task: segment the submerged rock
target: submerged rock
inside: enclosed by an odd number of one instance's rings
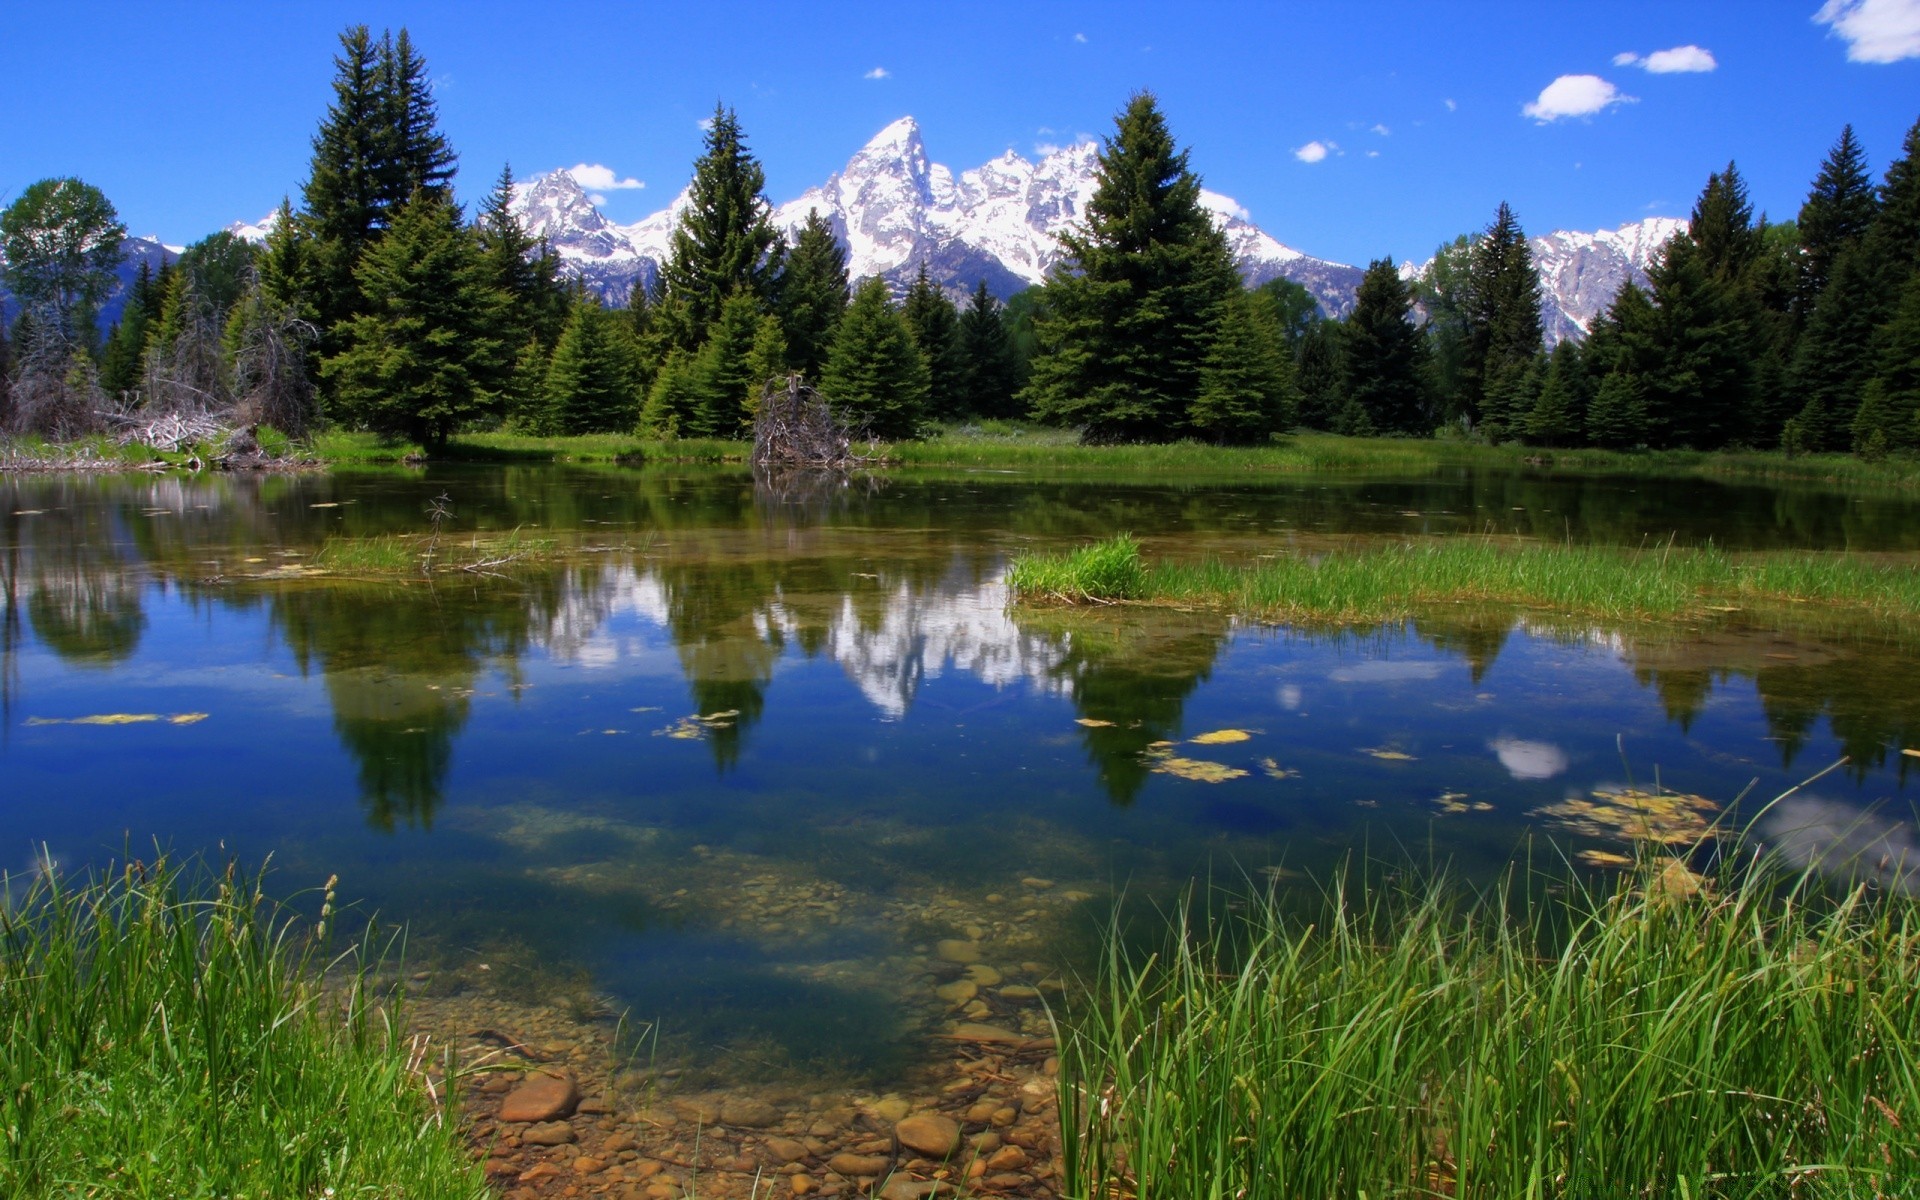
[[[569,1072],[540,1072],[532,1074],[506,1095],[497,1114],[497,1119],[504,1122],[527,1123],[551,1121],[571,1116],[580,1100],[576,1082]]]
[[[960,1126],[950,1118],[936,1113],[917,1113],[900,1120],[895,1127],[895,1134],[901,1145],[929,1158],[944,1159],[953,1154],[960,1145]]]

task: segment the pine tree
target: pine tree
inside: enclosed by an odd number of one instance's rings
[[[1743,279],[1762,249],[1762,234],[1754,219],[1754,215],[1745,184],[1731,160],[1724,172],[1711,174],[1691,213],[1687,235],[1699,252],[1699,261],[1708,276],[1721,282]]]
[[[377,212],[376,225],[390,224],[395,214],[417,190],[437,200],[450,200],[457,159],[448,141],[438,129],[437,109],[427,65],[415,50],[405,27],[395,36],[383,33],[378,55],[378,123],[382,143],[374,171],[374,201]]]
[[[257,272],[261,287],[276,304],[310,321],[316,318],[313,302],[315,273],[311,254],[313,247],[312,240],[305,236],[287,198],[283,198],[258,259]]]
[[[1255,444],[1268,440],[1274,432],[1290,425],[1297,405],[1291,362],[1284,348],[1285,339],[1267,299],[1242,290],[1223,302],[1215,337],[1203,362],[1198,395],[1189,406],[1186,423],[1198,436],[1217,443]]]
[[[816,381],[824,367],[835,329],[848,304],[850,292],[846,255],[828,222],[811,208],[786,263],[780,290],[780,311],[792,369]]]
[[[531,238],[513,212],[514,181],[510,165],[504,167],[478,213],[475,228],[492,287],[509,297],[503,315],[502,340],[513,342],[530,336],[549,348],[555,344],[571,316],[567,285],[561,280],[559,259],[547,242]]]
[[[989,418],[1006,418],[1020,415],[1016,394],[1020,386],[1019,363],[1003,312],[981,279],[977,285],[961,318],[961,346],[965,371],[962,385],[964,410]]]
[[[682,421],[695,410],[697,402],[694,385],[691,356],[676,346],[667,351],[656,371],[641,416],[641,432],[653,437],[668,439],[690,435],[683,429]]]
[[[1827,285],[1840,255],[1864,237],[1876,214],[1877,202],[1863,151],[1849,123],[1823,163],[1797,221],[1801,250],[1794,308],[1803,321],[1814,308],[1818,298]]]
[[[1412,323],[1411,296],[1390,259],[1373,260],[1364,274],[1342,337],[1344,396],[1365,417],[1366,427],[1377,433],[1426,434],[1433,430],[1433,417],[1427,395],[1426,343],[1422,332]],[[1355,433],[1361,430],[1351,415],[1346,423]]]
[[[1723,447],[1734,434],[1752,398],[1755,341],[1737,284],[1714,274],[1706,251],[1690,237],[1675,237],[1648,272],[1662,359],[1656,374],[1648,382],[1648,401],[1658,410],[1668,444],[1704,450]]]
[[[735,111],[717,105],[689,190],[689,202],[672,237],[668,259],[662,268],[665,292],[683,301],[686,319],[681,347],[692,351],[705,341],[729,298],[739,291],[753,298],[760,311],[772,311],[785,253],[784,241],[771,223],[772,207],[764,195],[764,170],[748,151]]]
[[[508,299],[492,286],[475,237],[462,223],[457,209],[450,203],[423,192],[401,210],[391,229],[365,256],[355,276],[367,310],[341,329],[343,348],[321,366],[344,412],[363,426],[384,435],[417,439],[432,447],[441,446],[462,423],[495,412],[499,395],[488,387],[504,373],[500,363],[514,351],[497,340],[498,312]]]
[[[819,389],[840,413],[876,438],[901,439],[914,437],[923,415],[928,387],[927,365],[904,318],[892,304],[884,281],[876,277],[862,281],[838,327]]]
[[[635,426],[639,413],[630,348],[622,322],[591,298],[574,305],[567,323],[552,352],[542,390],[551,431],[563,435],[629,431]]]
[[[769,314],[761,317],[749,354],[747,374],[749,389],[747,400],[747,421],[750,426],[757,415],[762,392],[768,382],[785,377],[791,369],[788,346],[783,326],[776,316]]]
[[[1308,429],[1332,431],[1344,404],[1344,387],[1340,343],[1345,324],[1336,322],[1320,322],[1310,327],[1303,336],[1296,352],[1295,378],[1300,397],[1295,417],[1297,424]]]
[[[1177,148],[1151,92],[1134,94],[1099,155],[1098,185],[1086,208],[1083,228],[1062,236],[1063,258],[1048,279],[1036,329],[1040,348],[1024,395],[1039,418],[1080,428],[1090,441],[1166,440],[1182,435],[1187,411],[1199,392],[1202,364],[1212,343],[1220,303],[1240,287],[1230,251],[1200,198],[1200,180],[1189,170],[1187,153]]]
[[[1586,430],[1587,402],[1585,369],[1579,346],[1570,339],[1562,339],[1550,355],[1538,397],[1527,416],[1525,432],[1529,442],[1550,446],[1577,445]]]
[[[753,355],[759,337],[762,313],[759,298],[743,289],[729,297],[711,326],[708,337],[694,357],[691,370],[694,404],[687,418],[681,423],[681,435],[736,439],[749,435],[752,414],[766,377],[757,375],[760,368]]]
[[[362,250],[371,242],[381,217],[379,178],[387,136],[383,128],[384,107],[378,49],[365,25],[356,25],[340,34],[341,52],[335,56],[334,98],[315,137],[308,179],[304,185],[300,230],[312,240],[304,281],[308,294],[300,297],[326,331],[353,314],[359,301],[352,276]]]
[[[1891,281],[1897,290],[1913,272],[1920,269],[1920,120],[1916,120],[1903,139],[1901,155],[1890,164],[1877,193],[1878,207],[1875,220],[1867,236],[1874,261],[1890,264],[1893,270]]]
[[[102,356],[99,378],[102,389],[109,397],[118,398],[138,385],[142,360],[153,323],[153,275],[149,264],[143,260],[121,317],[110,332]]]
[[[903,315],[927,364],[929,382],[925,413],[929,419],[945,421],[958,419],[971,410],[964,392],[965,372],[959,313],[951,299],[930,281],[924,261],[904,299]]]
[[[1795,418],[1797,449],[1839,452],[1851,447],[1855,414],[1874,366],[1871,350],[1875,330],[1890,313],[1895,296],[1885,295],[1889,275],[1870,259],[1866,246],[1856,244],[1845,249],[1838,257],[1812,309],[1797,344],[1788,379],[1790,393],[1801,405]]]
[[[1920,273],[1908,280],[1891,319],[1877,331],[1874,341],[1874,369],[1862,389],[1863,398],[1852,427],[1854,447],[1863,452],[1920,449]]]
[[[1477,236],[1461,235],[1436,250],[1431,261],[1410,288],[1427,317],[1431,390],[1443,419],[1469,426],[1479,417],[1479,359],[1473,359],[1470,315],[1473,254]]]
[[[1657,444],[1663,435],[1657,413],[1648,405],[1648,381],[1659,365],[1660,353],[1657,328],[1659,317],[1647,292],[1630,280],[1617,294],[1604,314],[1594,322],[1584,356],[1594,395],[1587,412],[1586,439],[1593,444],[1611,449]]]
[[[1463,300],[1466,340],[1459,368],[1459,380],[1466,393],[1464,411],[1492,441],[1499,441],[1523,429],[1532,402],[1525,394],[1525,377],[1543,346],[1539,286],[1526,237],[1510,207],[1502,201],[1490,226],[1470,247]]]

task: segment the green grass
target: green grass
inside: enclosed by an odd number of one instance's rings
[[[1716,895],[1663,887],[1658,863],[1607,886],[1560,877],[1560,897],[1512,905],[1500,895],[1461,903],[1444,883],[1405,892],[1333,888],[1303,910],[1259,894],[1240,913],[1206,920],[1189,905],[1171,915],[1172,934],[1150,955],[1113,942],[1098,982],[1059,1018],[1063,1195],[1074,1200],[1456,1198],[1787,1198],[1911,1196],[1920,1165],[1920,905],[1911,894],[1824,896],[1806,879],[1778,879],[1764,865]]]
[[[60,1197],[172,1197],[480,1199],[488,1194],[481,1176],[430,1095],[419,1050],[402,1036],[397,1003],[381,1003],[367,986],[374,949],[362,940],[335,962],[328,987],[320,987],[324,936],[272,905],[244,875],[185,872],[163,861],[88,883],[68,884],[52,872],[0,880],[0,1193],[14,1200]]]
[[[1368,623],[1409,617],[1444,604],[1504,605],[1545,609],[1560,615],[1611,620],[1667,620],[1708,615],[1716,610],[1764,608],[1776,616],[1802,605],[1871,620],[1905,622],[1920,616],[1920,568],[1911,562],[1874,562],[1842,554],[1793,551],[1729,554],[1710,547],[1629,549],[1549,543],[1502,543],[1473,538],[1453,538],[1331,551],[1317,558],[1289,555],[1242,563],[1216,561],[1144,564],[1132,539],[1123,535],[1067,554],[1027,553],[1012,561],[1007,580],[1016,598],[1027,602],[1143,601],[1223,607],[1262,619],[1303,622]],[[1112,579],[1125,579],[1125,591],[1106,590]],[[1121,561],[1130,556],[1137,562],[1129,572]]]
[[[511,462],[574,463],[699,462],[745,462],[751,453],[749,443],[716,439],[647,440],[635,435],[603,434],[562,437],[543,437],[503,432],[462,434],[452,438],[445,448],[431,454],[418,442],[384,439],[372,433],[332,430],[317,435],[312,446],[317,457],[331,465],[379,465],[421,461],[490,463]]]
[[[564,553],[554,538],[530,536],[516,529],[502,532],[433,535],[429,533],[379,535],[365,538],[330,537],[308,562],[313,567],[336,575],[380,577],[454,571],[501,571],[513,565],[551,562]]]
[[[883,446],[884,458],[899,465],[1188,474],[1278,474],[1324,472],[1422,472],[1444,467],[1524,468],[1552,472],[1841,483],[1849,485],[1920,488],[1920,459],[1900,456],[1871,461],[1843,455],[1788,456],[1779,452],[1550,450],[1512,445],[1494,446],[1457,439],[1355,438],[1308,432],[1285,435],[1262,447],[1219,447],[1191,441],[1159,445],[1081,446],[1071,431],[1000,421],[940,426],[924,441],[894,443]]]

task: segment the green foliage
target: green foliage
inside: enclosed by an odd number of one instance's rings
[[[1284,349],[1290,357],[1295,353],[1308,328],[1322,320],[1317,300],[1303,285],[1285,278],[1276,278],[1254,288],[1253,293],[1266,308],[1284,340]]]
[[[764,170],[749,152],[735,111],[718,104],[705,135],[705,149],[694,170],[687,205],[673,234],[668,259],[662,267],[663,289],[684,304],[685,325],[678,331],[680,347],[692,351],[704,343],[730,297],[741,292],[753,298],[759,311],[772,310],[785,254],[784,241],[771,224],[771,206],[764,194]]]
[[[0,213],[0,254],[4,254],[3,277],[23,309],[39,309],[68,336],[92,342],[91,313],[111,294],[126,232],[114,208],[100,190],[74,177],[43,179],[31,184]]]
[[[1465,319],[1465,341],[1458,370],[1458,384],[1464,393],[1454,406],[1483,428],[1488,439],[1496,442],[1523,431],[1532,400],[1526,393],[1526,373],[1542,350],[1539,287],[1526,237],[1510,207],[1503,201],[1486,232],[1470,244],[1462,305]]]
[[[989,419],[1018,416],[1020,411],[1016,395],[1022,383],[1021,364],[1003,308],[991,297],[984,280],[979,281],[960,319],[960,337],[963,372],[961,391],[964,399],[961,407],[966,411]]]
[[[1129,535],[1123,534],[1062,554],[1025,553],[1016,558],[1009,568],[1006,585],[1017,600],[1066,603],[1105,602],[1138,598],[1146,594],[1146,577],[1137,542]]]
[[[1647,382],[1649,403],[1658,407],[1660,422],[1670,443],[1710,450],[1729,443],[1754,397],[1757,306],[1739,278],[1716,270],[1712,238],[1705,245],[1690,236],[1675,237],[1648,273],[1657,318],[1654,326],[1660,353],[1658,368]],[[1712,182],[1701,204],[1711,204],[1717,192]],[[1717,234],[1722,244],[1742,244]]]
[[[403,1195],[426,1200],[481,1200],[489,1192],[453,1121],[443,1120],[408,1052],[402,1004],[375,991],[369,975],[382,964],[371,933],[336,958],[326,942],[335,896],[324,894],[318,929],[264,898],[258,884],[239,873],[186,872],[163,861],[130,865],[96,882],[74,884],[48,864],[43,874],[7,880],[0,915],[0,1141],[0,1192],[15,1200],[74,1197]]]
[[[1259,443],[1292,423],[1298,401],[1290,357],[1270,300],[1260,293],[1241,291],[1229,297],[1221,306],[1216,333],[1203,364],[1199,392],[1188,408],[1187,424],[1197,436],[1219,443]]]
[[[503,341],[517,342],[530,337],[544,347],[553,347],[569,318],[569,288],[560,280],[560,260],[546,242],[532,240],[511,210],[515,183],[510,166],[505,166],[481,208],[475,223],[481,253],[493,288],[509,298],[501,313],[503,326],[498,335]]]
[[[1336,322],[1317,322],[1305,331],[1297,348],[1295,377],[1299,398],[1295,420],[1301,427],[1330,432],[1344,403],[1340,342],[1345,326]]]
[[[951,419],[973,410],[970,398],[965,395],[966,364],[959,313],[951,299],[929,280],[924,261],[905,297],[902,313],[927,364],[929,386],[924,416],[937,420]]]
[[[1528,440],[1536,444],[1558,446],[1578,444],[1587,428],[1587,378],[1579,346],[1570,340],[1561,340],[1550,356],[1538,396],[1526,418],[1525,431]]]
[[[1877,331],[1874,347],[1875,370],[1863,389],[1863,399],[1852,426],[1855,450],[1920,450],[1920,273],[1908,281],[1892,319]]]
[[[216,325],[223,325],[227,315],[238,302],[255,274],[256,250],[249,242],[224,229],[185,247],[174,269],[190,280],[194,292],[213,315]]]
[[[546,418],[534,432],[568,435],[629,431],[635,427],[639,413],[633,355],[625,322],[591,299],[576,303],[550,358],[542,389]]]
[[[440,446],[460,424],[496,411],[497,385],[510,368],[512,350],[497,339],[498,311],[508,299],[493,287],[477,243],[451,203],[424,192],[402,210],[388,234],[366,254],[355,277],[367,310],[342,328],[344,349],[324,362],[321,373],[330,381],[344,414],[375,432]]]
[[[1347,417],[1341,432],[1422,434],[1431,433],[1434,423],[1427,391],[1427,345],[1419,329],[1413,325],[1409,290],[1390,260],[1382,259],[1370,263],[1357,292],[1355,308],[1346,322],[1341,341],[1344,400],[1356,411]]]
[[[1877,202],[1863,150],[1849,123],[1824,161],[1797,221],[1801,251],[1794,307],[1803,315],[1812,310],[1817,299],[1827,286],[1839,256],[1864,237],[1876,216]]]
[[[1437,249],[1432,260],[1410,286],[1415,299],[1427,315],[1427,331],[1430,350],[1429,365],[1433,391],[1445,420],[1471,424],[1477,417],[1477,397],[1469,383],[1471,270],[1476,237],[1463,234]]]
[[[823,370],[835,330],[849,302],[850,291],[845,254],[829,223],[812,208],[786,262],[780,289],[780,311],[791,367],[809,379],[817,380]]]
[[[772,346],[761,343],[762,307],[758,297],[742,289],[728,297],[692,364],[693,405],[680,422],[680,435],[732,439],[744,436],[750,431],[753,408],[767,375],[760,373],[766,364],[756,359],[756,349],[771,356]]]
[[[1795,350],[1789,377],[1791,393],[1801,404],[1797,417],[1797,432],[1803,449],[1841,451],[1852,445],[1852,428],[1865,386],[1874,373],[1872,346],[1876,330],[1891,314],[1898,295],[1885,294],[1889,274],[1871,259],[1868,247],[1855,243],[1839,253],[1823,290],[1817,296]]]
[[[924,415],[928,384],[927,365],[902,314],[891,303],[884,281],[875,276],[861,283],[836,332],[820,387],[837,412],[872,436],[889,439],[913,438]]]
[[[1083,228],[1062,237],[1063,259],[1048,280],[1036,330],[1040,348],[1024,396],[1041,419],[1080,428],[1089,441],[1167,440],[1181,435],[1190,405],[1199,393],[1202,365],[1213,338],[1220,302],[1239,288],[1230,252],[1200,198],[1200,184],[1174,140],[1151,92],[1133,95],[1099,155],[1099,182],[1088,204]]]
[[[1920,1105],[1920,1084],[1912,1070],[1920,995],[1911,985],[1920,912],[1910,893],[1830,892],[1819,879],[1735,845],[1716,856],[1727,876],[1706,882],[1656,845],[1617,878],[1601,882],[1571,868],[1511,879],[1476,898],[1446,883],[1374,883],[1361,871],[1317,886],[1188,901],[1166,918],[1164,933],[1137,951],[1117,923],[1093,994],[1062,1012],[1058,1093],[1066,1196],[1451,1196],[1469,1200],[1530,1196],[1599,1200],[1625,1196],[1719,1197],[1898,1195],[1920,1152],[1920,1137],[1903,1115]]]

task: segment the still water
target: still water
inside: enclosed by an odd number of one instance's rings
[[[883,1080],[911,1063],[945,1021],[968,1018],[1039,1031],[1037,994],[1080,957],[1119,891],[1153,900],[1207,877],[1242,887],[1323,874],[1351,856],[1489,875],[1515,858],[1631,852],[1608,806],[1626,788],[1691,796],[1676,820],[1748,796],[1753,808],[1845,755],[1848,763],[1764,817],[1762,835],[1798,855],[1845,852],[1896,886],[1913,846],[1920,721],[1920,639],[1831,627],[1788,634],[1743,625],[1610,629],[1509,613],[1455,612],[1364,630],[1274,628],[1217,615],[1118,607],[1092,613],[1010,610],[1001,580],[1009,554],[1130,529],[1150,556],[1296,553],[1363,538],[1469,534],[1893,553],[1920,551],[1914,502],[1804,489],[1460,472],[1423,477],[1138,485],[977,472],[767,487],[742,470],[573,469],[544,466],[259,478],[19,477],[0,480],[0,867],[27,871],[42,852],[71,869],[163,847],[271,865],[277,890],[310,889],[337,872],[343,894],[412,930],[408,959],[472,983],[626,1013],[659,1031],[656,1051],[724,1074],[728,1062]],[[489,557],[469,544],[478,531],[551,539],[563,558],[372,582],[309,566],[330,539],[425,533],[434,496],[451,506],[433,550],[443,568]]]

